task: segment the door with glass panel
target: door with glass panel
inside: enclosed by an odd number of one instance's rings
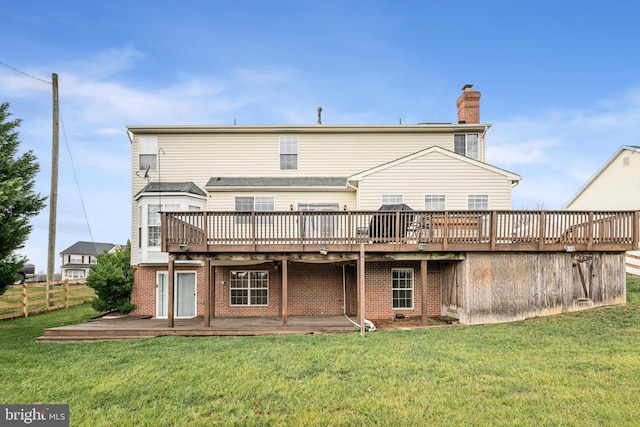
[[[176,272],[174,282],[174,317],[179,318],[190,318],[196,316],[196,276],[195,272]],[[168,276],[167,272],[159,272],[157,275],[157,318],[165,318],[168,316]]]
[[[302,236],[309,239],[323,239],[331,237],[335,237],[336,221],[336,216],[331,214],[324,213],[320,213],[316,215],[310,215],[304,216],[304,220],[302,224]],[[300,211],[311,212],[323,212],[338,211],[339,207],[338,203],[301,203],[297,205]]]

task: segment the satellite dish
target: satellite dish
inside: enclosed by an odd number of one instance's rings
[[[150,165],[148,165],[145,171],[144,178],[148,180],[149,179],[149,175]]]

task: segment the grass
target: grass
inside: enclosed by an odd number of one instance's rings
[[[611,426],[638,425],[640,406],[636,403],[640,387],[640,278],[629,278],[627,305],[498,325],[375,332],[362,339],[357,333],[289,336],[186,338],[178,337],[84,344],[37,344],[33,341],[45,328],[84,321],[95,314],[88,305],[0,323],[0,384],[3,403],[69,403],[72,426],[334,425],[408,425]]]

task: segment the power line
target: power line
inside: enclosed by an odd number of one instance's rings
[[[45,83],[52,86],[52,82],[39,77],[33,75],[19,69],[10,65],[0,61],[0,65],[2,65],[10,69],[26,76],[35,80]]]
[[[66,148],[71,162],[71,167],[79,196],[80,198],[82,209],[87,227],[91,241],[91,242],[95,242],[89,221],[87,212],[82,194],[80,187],[79,182],[74,164],[73,159],[67,137],[65,128],[64,123],[62,119],[62,115],[60,113],[60,123],[62,127],[62,130]]]

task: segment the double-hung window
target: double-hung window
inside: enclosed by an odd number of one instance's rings
[[[393,309],[413,309],[414,303],[414,273],[413,269],[392,269],[392,305]]]
[[[479,161],[479,144],[478,133],[472,134],[454,134],[454,152],[468,157]]]
[[[163,205],[155,204],[148,204],[147,207],[147,225],[148,227],[147,246],[160,246],[161,234],[161,220],[160,211]]]
[[[280,136],[280,170],[298,170],[298,136]]]
[[[425,210],[442,211],[446,210],[445,203],[446,199],[445,195],[425,195]]]
[[[468,210],[489,210],[489,195],[468,195]]]
[[[268,290],[269,276],[267,271],[232,271],[230,274],[230,304],[233,306],[264,306],[268,305]]]
[[[148,167],[150,170],[157,170],[158,138],[155,136],[138,136],[139,158],[139,170],[147,170]]]
[[[274,197],[270,196],[257,197],[235,197],[235,208],[236,212],[247,212],[247,215],[237,216],[236,219],[236,223],[245,224],[251,224],[251,216],[249,212],[274,211]],[[259,223],[264,224],[269,224],[273,223],[273,216],[261,214],[260,217]]]
[[[392,194],[390,195],[382,195],[382,205],[391,205],[400,204],[404,203],[403,196],[403,195]]]
[[[82,264],[83,262],[83,257],[80,255],[70,255],[69,258],[69,263],[74,264]]]

